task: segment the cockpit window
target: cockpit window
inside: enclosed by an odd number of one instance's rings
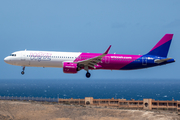
[[[16,54],[12,54],[9,56],[16,56]]]

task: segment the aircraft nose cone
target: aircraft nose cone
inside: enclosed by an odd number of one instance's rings
[[[8,63],[9,61],[8,57],[6,57],[5,59],[4,57],[4,62]]]

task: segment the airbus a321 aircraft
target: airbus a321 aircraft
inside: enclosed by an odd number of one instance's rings
[[[63,68],[63,72],[66,73],[76,73],[81,70],[83,69],[87,71],[86,76],[88,79],[91,75],[88,70],[96,70],[100,69],[109,70],[130,70],[139,69],[157,66],[175,62],[175,60],[171,58],[167,58],[168,51],[172,40],[173,34],[165,34],[165,35],[148,53],[144,55],[136,55],[114,54],[108,54],[109,51],[111,47],[111,44],[108,48],[103,54],[101,53],[92,53],[70,52],[62,52],[40,51],[26,51],[28,50],[14,52],[9,56],[4,59],[5,62],[12,65],[22,66],[24,70],[20,73],[23,75],[24,73],[25,67],[54,67]]]

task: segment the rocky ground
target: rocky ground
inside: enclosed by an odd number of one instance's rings
[[[79,106],[71,105],[55,104],[35,102],[7,101],[0,100],[0,120],[180,120],[180,116],[178,116],[176,112],[162,111],[154,111],[134,110],[128,110],[107,108],[103,107],[99,108],[91,106]]]

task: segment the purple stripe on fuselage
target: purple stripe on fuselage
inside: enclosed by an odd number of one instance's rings
[[[151,51],[155,49],[169,41],[172,40],[173,34],[167,34],[165,35],[164,36],[153,48],[149,51]]]
[[[132,55],[116,54],[107,54],[104,58],[103,56],[101,63],[100,61],[96,67],[95,65],[96,69],[105,69],[114,70],[118,70],[129,64],[134,61],[143,56],[141,55]],[[100,55],[101,55],[103,54],[95,53],[82,53],[73,61],[76,62],[81,61],[96,57]],[[93,68],[88,68],[91,69],[95,69]]]

